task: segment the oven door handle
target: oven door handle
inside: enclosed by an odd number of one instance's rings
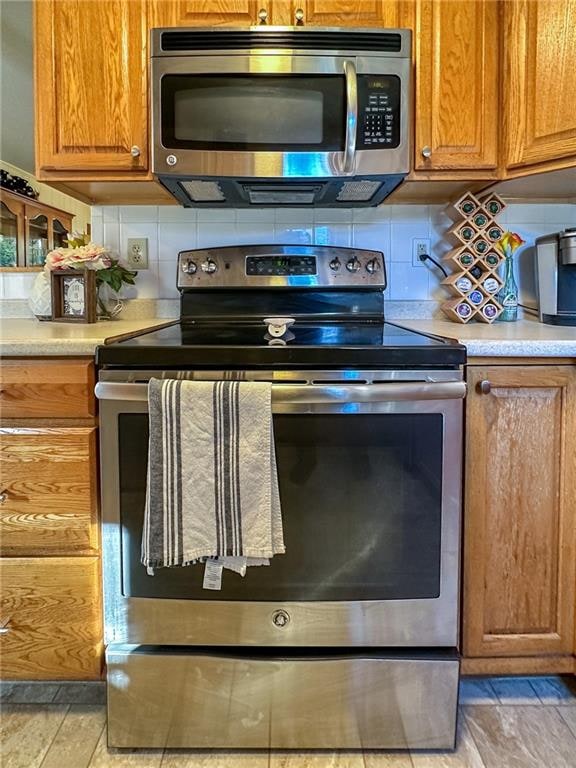
[[[272,384],[272,403],[344,403],[348,402],[363,403],[398,401],[413,401],[463,399],[466,394],[466,382],[396,382],[360,385],[362,384],[342,385]],[[141,383],[98,382],[95,388],[96,397],[100,400],[111,400],[129,402],[146,402],[148,398],[148,384]]]

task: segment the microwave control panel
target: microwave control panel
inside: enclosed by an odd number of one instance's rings
[[[396,148],[400,143],[400,77],[393,75],[358,75],[358,116],[357,149],[373,149]]]

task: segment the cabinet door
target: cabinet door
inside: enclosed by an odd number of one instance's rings
[[[0,268],[24,266],[24,204],[18,201],[8,199],[4,194],[0,202]]]
[[[73,555],[98,554],[98,538],[96,469],[96,430],[92,428],[0,428],[0,556],[57,555]]]
[[[273,4],[274,14],[274,23],[295,25],[297,21],[296,11],[302,11],[302,24],[335,27],[381,27],[394,28],[401,27],[402,8],[408,4],[402,0],[351,0],[290,0],[286,2],[282,0],[274,0]]]
[[[416,0],[413,20],[415,55],[415,169],[420,171],[496,169],[497,163],[498,107],[498,61],[499,3],[474,0]]]
[[[576,0],[509,0],[505,5],[505,37],[508,42],[504,49],[506,70],[504,107],[506,111],[507,167],[510,168],[573,157],[576,162],[576,81],[574,75],[576,68]]]
[[[0,638],[0,678],[16,680],[81,680],[100,679],[102,664],[102,624],[101,619],[99,558],[93,557],[52,557],[48,558],[0,558],[0,576],[2,587],[0,598],[0,624],[4,628]]]
[[[552,366],[470,367],[468,373],[467,425],[466,432],[463,647],[466,657],[531,656],[572,653],[575,615],[576,455],[576,367]]]
[[[49,170],[129,172],[144,171],[147,167],[148,106],[147,101],[147,28],[145,3],[138,0],[44,0],[35,4],[35,22],[36,162],[38,174]]]
[[[196,0],[149,0],[148,4],[149,14],[149,25],[152,29],[156,27],[197,26],[205,27],[221,25],[241,25],[249,26],[258,24],[258,15],[260,10],[264,10],[270,20],[270,2],[266,0],[235,0],[227,2],[223,0],[204,0],[200,3]]]
[[[29,267],[36,267],[44,265],[49,248],[49,233],[50,227],[49,218],[45,210],[37,207],[26,204],[25,209],[26,233],[26,265]]]

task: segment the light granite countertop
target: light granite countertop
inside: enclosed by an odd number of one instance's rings
[[[406,328],[455,339],[466,346],[468,357],[486,357],[490,356],[513,357],[576,357],[576,327],[544,325],[535,318],[526,317],[516,322],[496,322],[490,325],[477,322],[466,324],[453,323],[448,320],[401,319],[391,321]]]
[[[506,357],[576,357],[576,327],[559,327],[540,324],[535,318],[527,318],[514,323],[497,323],[490,325],[475,323],[460,325],[447,320],[413,319],[402,318],[391,320],[396,324],[415,330],[456,339],[466,346],[469,357],[499,356]],[[32,356],[93,355],[96,347],[122,336],[164,325],[172,321],[165,318],[146,318],[135,320],[116,320],[87,324],[40,322],[34,319],[0,319],[0,356]]]
[[[114,339],[146,329],[150,329],[164,325],[172,321],[165,318],[153,318],[134,320],[120,320],[102,321],[91,324],[49,322],[40,322],[35,319],[0,319],[0,355],[5,356],[91,356],[98,345],[109,343]]]

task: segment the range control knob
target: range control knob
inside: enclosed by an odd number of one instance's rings
[[[346,267],[349,272],[355,273],[359,271],[361,267],[360,261],[355,257],[347,260]]]
[[[182,271],[187,274],[192,275],[197,272],[197,266],[194,261],[189,259],[182,263]]]
[[[340,267],[341,267],[341,263],[338,257],[336,257],[329,262],[329,266],[332,271],[339,271]]]
[[[373,258],[366,263],[366,270],[369,274],[373,274],[379,271],[380,269],[380,265],[378,259],[374,258]]]
[[[209,258],[201,264],[202,271],[206,273],[211,274],[217,271],[217,266],[216,262]]]

